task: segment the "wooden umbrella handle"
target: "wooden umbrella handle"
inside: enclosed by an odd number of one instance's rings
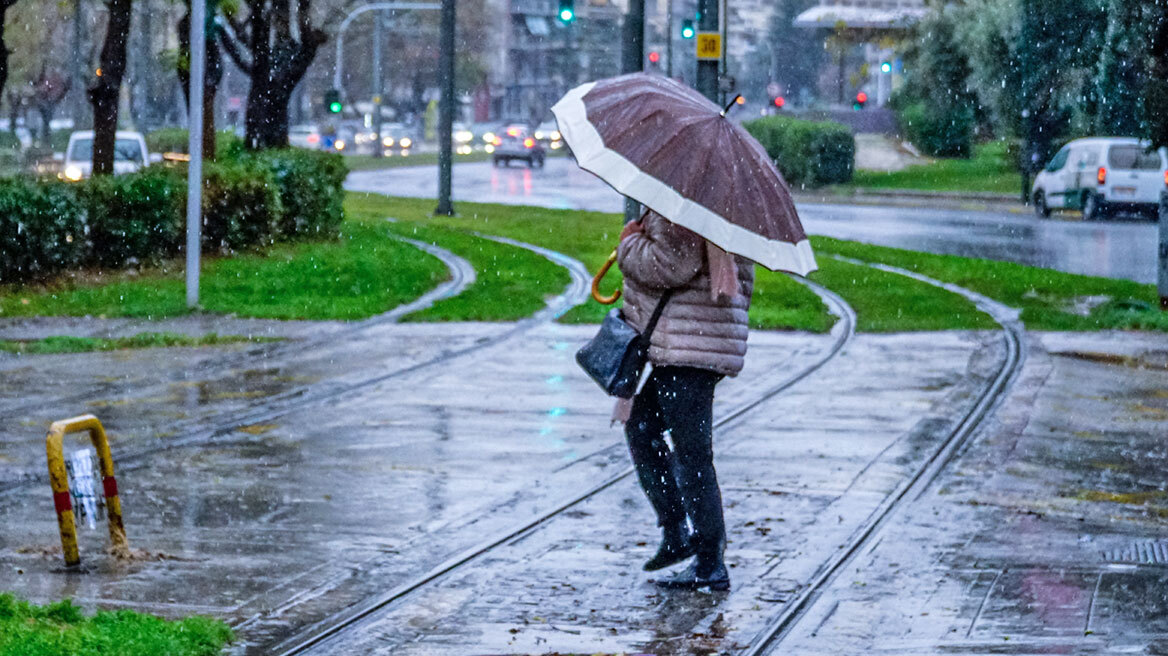
[[[605,305],[610,305],[616,302],[621,296],[621,292],[619,288],[610,296],[604,296],[600,293],[599,286],[600,282],[604,277],[617,259],[617,251],[614,249],[607,260],[594,277],[591,286],[591,296],[598,302]]]

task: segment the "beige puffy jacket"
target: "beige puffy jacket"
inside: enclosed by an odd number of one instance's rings
[[[618,248],[618,264],[624,277],[624,318],[642,332],[664,291],[671,288],[675,290],[651,338],[650,361],[655,364],[697,367],[733,377],[742,369],[747,348],[748,315],[754,280],[753,262],[737,257],[739,293],[730,299],[712,300],[706,241],[695,233],[672,223],[651,211],[642,221],[643,230],[623,239]]]

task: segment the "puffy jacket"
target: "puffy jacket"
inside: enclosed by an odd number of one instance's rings
[[[753,262],[736,256],[740,292],[730,299],[712,300],[706,242],[698,235],[650,211],[642,220],[643,231],[627,236],[619,245],[617,261],[624,277],[622,315],[638,330],[643,331],[665,289],[675,289],[651,338],[649,359],[653,364],[697,367],[733,377],[742,369],[747,348],[748,314],[754,282]]]

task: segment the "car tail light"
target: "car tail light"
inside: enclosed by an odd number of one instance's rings
[[[1165,185],[1168,186],[1168,171],[1167,169],[1164,173],[1164,177]]]
[[[1105,184],[1107,179],[1107,169],[1104,167],[1099,167],[1097,174],[1097,184],[1101,185]]]
[[[306,139],[308,143],[317,144],[320,140],[320,136],[317,134],[310,134]]]
[[[496,137],[493,142],[494,147],[495,146],[500,146],[502,143],[502,139],[497,137]]]
[[[529,149],[534,147],[534,143],[535,143],[533,139],[529,137],[524,140],[524,146]]]

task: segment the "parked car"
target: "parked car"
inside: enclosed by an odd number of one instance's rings
[[[137,171],[151,162],[161,161],[161,156],[149,154],[145,140],[141,133],[128,131],[117,131],[115,134],[114,175]],[[92,170],[94,132],[90,130],[72,133],[65,151],[59,176],[70,181],[76,181],[90,177]]]
[[[496,136],[492,153],[492,161],[494,166],[509,165],[512,160],[524,160],[529,168],[542,168],[547,152],[526,126],[512,125],[505,128],[503,134]]]
[[[310,149],[316,150],[321,148],[323,135],[321,130],[318,126],[310,124],[294,125],[289,128],[289,144],[294,147]]]
[[[1150,152],[1146,143],[1133,138],[1089,138],[1072,141],[1062,148],[1038,175],[1032,187],[1031,196],[1036,213],[1042,217],[1049,216],[1053,209],[1080,209],[1086,220],[1102,219],[1119,212],[1156,213],[1161,192],[1168,183],[1168,152],[1163,148]]]

